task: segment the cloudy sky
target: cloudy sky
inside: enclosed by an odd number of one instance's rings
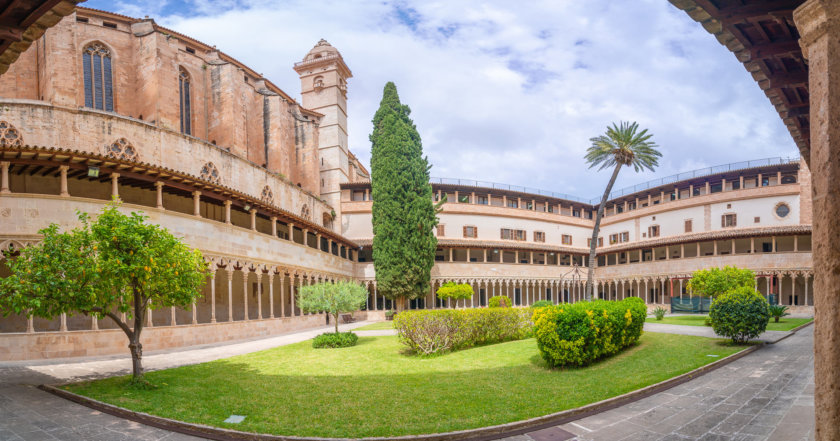
[[[778,156],[798,156],[797,148],[773,108],[741,64],[705,30],[666,0],[426,1],[374,1],[154,0],[145,2],[90,0],[82,5],[138,17],[151,16],[160,24],[215,46],[265,75],[292,96],[299,97],[299,81],[292,67],[322,37],[338,48],[355,76],[348,82],[350,148],[367,166],[370,154],[371,121],[386,81],[395,81],[403,103],[408,104],[432,165],[432,176],[481,180],[533,187],[590,198],[599,196],[610,174],[588,169],[582,159],[591,137],[601,134],[612,121],[632,120],[651,130],[664,155],[657,173],[636,174],[629,168],[620,173],[617,188],[688,170],[737,161]]]

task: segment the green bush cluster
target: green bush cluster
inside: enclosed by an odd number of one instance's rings
[[[711,305],[709,315],[714,332],[719,335],[731,338],[734,343],[744,343],[753,338],[757,337],[765,331],[770,317],[769,305],[766,299],[752,287],[743,286],[729,291],[715,298]]]
[[[339,348],[355,346],[358,340],[358,336],[351,332],[339,332],[335,333],[326,333],[316,336],[313,340],[313,348]]]
[[[400,341],[408,347],[412,352],[423,355],[435,354],[480,345],[525,338],[532,335],[531,309],[511,308],[482,308],[480,309],[450,310],[420,310],[404,311],[394,318],[394,327],[397,331]]]
[[[609,301],[599,300],[560,305],[535,310],[533,317],[538,348],[542,356],[550,366],[584,366],[604,357],[609,356],[634,343],[640,338],[647,313],[646,305],[641,298],[631,297],[620,301]]]
[[[505,307],[512,307],[512,302],[509,296],[494,296],[489,298],[488,303],[488,307],[492,308]]]
[[[656,307],[653,311],[656,320],[660,321],[663,320],[665,315],[667,311],[662,307],[660,306],[661,307]]]
[[[533,308],[537,308],[544,307],[553,306],[553,302],[546,300],[540,300],[535,302],[530,306]]]

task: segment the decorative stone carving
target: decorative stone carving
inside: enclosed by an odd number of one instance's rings
[[[22,146],[23,142],[19,132],[16,128],[9,123],[5,121],[0,121],[0,146],[5,147]]]
[[[207,162],[202,168],[200,174],[201,179],[211,182],[218,185],[221,184],[221,179],[220,174],[216,166],[211,162]]]
[[[301,208],[301,217],[306,220],[310,220],[311,218],[311,214],[310,209],[308,205],[304,204]]]
[[[273,193],[269,186],[267,184],[262,190],[260,198],[261,201],[269,205],[273,205],[274,201]]]
[[[138,153],[136,148],[124,138],[120,138],[109,145],[105,146],[105,154],[110,158],[128,161],[138,161]]]

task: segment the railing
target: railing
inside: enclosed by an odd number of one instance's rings
[[[330,54],[332,55],[328,55],[294,63],[294,66],[297,67],[310,63],[312,63],[333,59],[342,59],[341,55],[337,54]]]
[[[727,172],[758,167],[799,163],[799,158],[783,157],[774,157],[755,160],[737,162],[709,167],[676,174],[616,190],[610,193],[609,200],[653,188],[686,180]],[[430,183],[462,186],[479,187],[539,195],[583,203],[596,206],[600,203],[600,197],[589,199],[562,193],[520,186],[485,181],[451,178],[441,178],[431,177]]]

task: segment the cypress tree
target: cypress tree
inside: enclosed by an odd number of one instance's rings
[[[430,272],[433,265],[437,241],[432,232],[438,221],[436,216],[437,208],[432,199],[432,188],[429,182],[430,167],[427,158],[423,157],[421,139],[412,120],[409,107],[400,103],[396,87],[393,82],[388,82],[385,86],[380,106],[373,119],[371,163],[373,246],[373,256],[378,292],[395,301],[397,310],[405,309],[405,300],[425,297],[430,288]]]

